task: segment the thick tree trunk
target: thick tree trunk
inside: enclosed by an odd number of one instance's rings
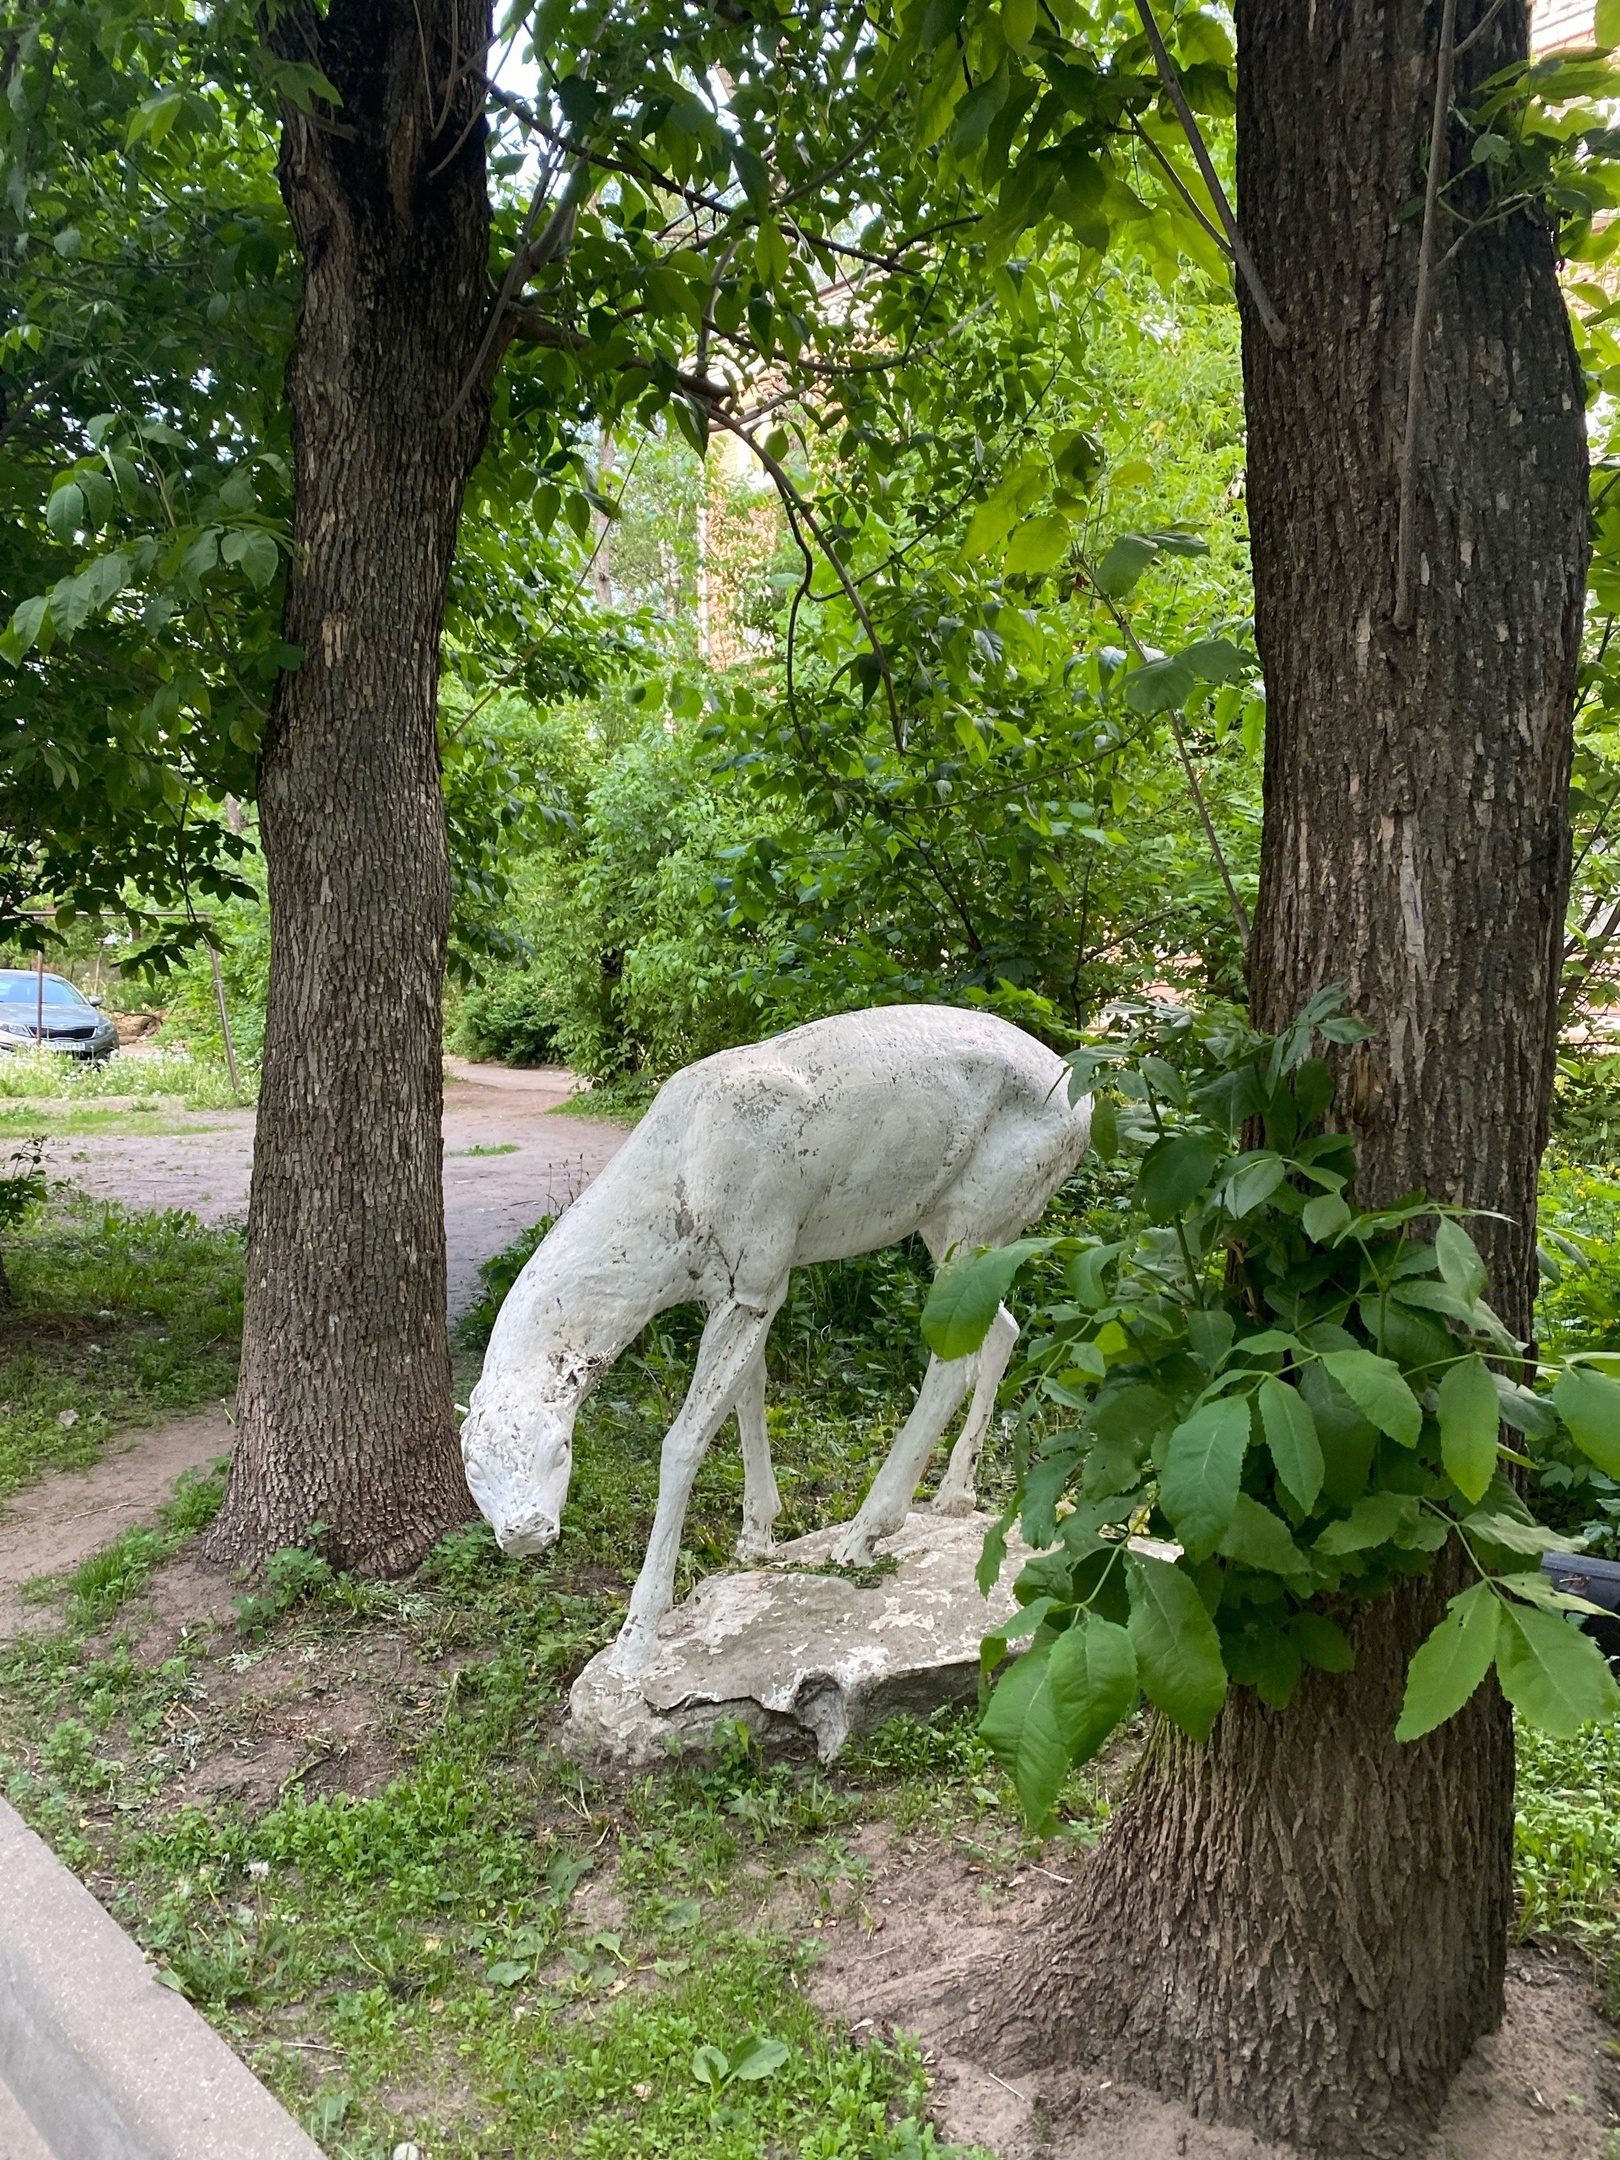
[[[1269,693],[1263,864],[1250,974],[1257,1021],[1280,1028],[1321,985],[1338,980],[1377,1035],[1343,1062],[1337,1112],[1360,1142],[1363,1201],[1418,1188],[1508,1217],[1480,1230],[1505,1319],[1527,1334],[1535,1279],[1534,1196],[1550,1087],[1567,854],[1565,803],[1585,561],[1585,465],[1581,385],[1546,228],[1524,213],[1470,234],[1439,278],[1417,449],[1415,627],[1395,628],[1398,504],[1420,222],[1401,213],[1423,190],[1442,0],[1238,0],[1241,215],[1259,270],[1291,333],[1279,350],[1245,305],[1244,346],[1257,626]],[[1455,1722],[1413,1747],[1392,1740],[1408,1653],[1438,1617],[1455,1579],[1446,1555],[1434,1576],[1361,1617],[1353,1677],[1309,1676],[1286,1714],[1236,1690],[1206,1749],[1157,1731],[1133,1792],[1024,1990],[1040,2003],[1027,2053],[1097,2053],[1199,2111],[1355,2160],[1412,2151],[1470,2046],[1498,2021],[1511,1892],[1512,1739],[1494,1683]],[[1525,7],[1512,0],[1459,67],[1458,95],[1526,49]],[[1491,0],[1461,0],[1459,40],[1482,18]],[[1437,257],[1462,229],[1444,216]]]
[[[489,35],[488,0],[338,0],[281,15],[275,41],[290,59],[316,62],[342,94],[339,109],[286,113],[280,179],[306,265],[303,304],[288,377],[296,463],[295,546],[285,632],[305,658],[280,678],[263,755],[258,803],[271,892],[272,970],[251,1202],[238,1446],[225,1503],[208,1542],[216,1558],[252,1562],[326,1524],[324,1548],[339,1563],[379,1572],[403,1570],[472,1509],[460,1472],[450,1380],[441,1170],[441,999],[450,887],[434,715],[444,597],[463,494],[487,425],[487,396],[466,386],[478,358],[488,287],[482,72]]]

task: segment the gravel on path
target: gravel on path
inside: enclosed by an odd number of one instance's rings
[[[461,1313],[477,1294],[477,1268],[545,1214],[555,1213],[587,1185],[626,1137],[623,1128],[605,1121],[552,1114],[577,1091],[574,1075],[557,1068],[520,1070],[446,1060],[444,1170],[450,1312]],[[243,1109],[183,1114],[158,1131],[66,1135],[52,1144],[47,1167],[96,1196],[137,1207],[186,1209],[212,1224],[246,1215],[252,1159],[254,1111]]]

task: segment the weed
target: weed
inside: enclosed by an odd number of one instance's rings
[[[264,1565],[262,1587],[232,1601],[240,1632],[249,1636],[261,1633],[280,1615],[313,1598],[333,1585],[333,1572],[328,1562],[312,1547],[327,1533],[328,1525],[317,1523],[310,1527],[308,1547],[286,1547],[271,1555]]]

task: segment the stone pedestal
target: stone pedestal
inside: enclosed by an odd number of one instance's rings
[[[924,1716],[943,1703],[974,1698],[981,1640],[1016,1610],[1010,1586],[1025,1555],[1016,1543],[988,1600],[973,1579],[991,1517],[982,1513],[954,1519],[916,1510],[879,1551],[880,1574],[862,1579],[829,1568],[829,1556],[844,1526],[834,1526],[777,1548],[767,1566],[709,1578],[661,1623],[656,1658],[633,1682],[607,1671],[604,1651],[581,1673],[570,1694],[567,1731],[581,1747],[631,1765],[656,1760],[676,1744],[706,1739],[722,1718],[745,1722],[767,1747],[814,1747],[822,1761],[898,1712]]]

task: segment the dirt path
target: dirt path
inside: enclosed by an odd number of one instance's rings
[[[862,1889],[864,1923],[824,1928],[808,1991],[823,2013],[845,2017],[853,2030],[901,2031],[919,2037],[927,2050],[936,2116],[948,2138],[985,2145],[1000,2160],[1299,2160],[1299,2155],[1239,2131],[1214,2127],[1134,2086],[1081,2067],[1043,2074],[985,2065],[963,2051],[960,2034],[982,2004],[994,1999],[1010,1956],[1065,1890],[1051,1871],[1035,1868],[995,1885],[981,1865],[943,1853],[933,1839],[899,1839],[883,1824],[864,1825],[853,1840],[873,1871]],[[1587,1977],[1571,1959],[1533,1945],[1516,1945],[1510,1954],[1504,2027],[1476,2047],[1455,2082],[1437,2133],[1421,2150],[1421,2160],[1610,2160],[1620,2101],[1614,2030],[1599,2017]]]
[[[0,1518],[0,1641],[53,1624],[59,1616],[53,1608],[21,1600],[19,1587],[33,1578],[67,1572],[137,1522],[149,1519],[185,1470],[205,1465],[230,1452],[235,1435],[223,1404],[198,1410],[158,1427],[129,1430],[112,1437],[100,1461],[86,1469],[56,1473],[12,1498]]]
[[[551,1115],[576,1091],[573,1075],[559,1069],[516,1070],[449,1059],[445,1091],[444,1170],[450,1311],[465,1310],[477,1290],[477,1267],[544,1214],[555,1212],[583,1188],[623,1142],[624,1130],[607,1122]],[[164,1120],[164,1131],[69,1135],[52,1144],[48,1168],[99,1197],[143,1208],[184,1208],[213,1223],[246,1213],[252,1159],[254,1111],[246,1109],[195,1113]]]

